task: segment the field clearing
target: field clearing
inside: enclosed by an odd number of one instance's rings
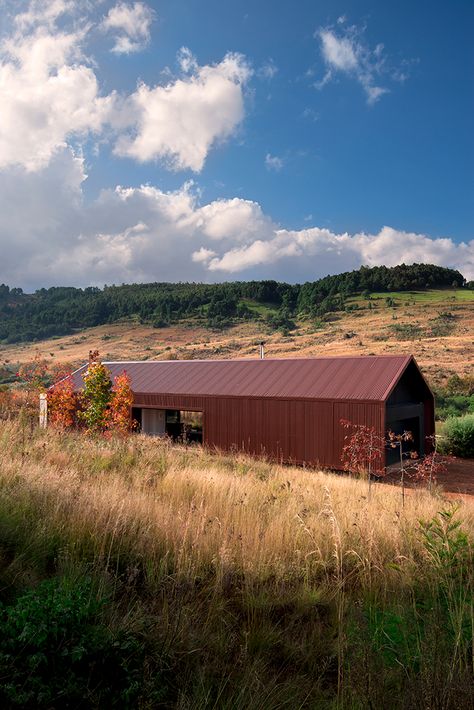
[[[465,376],[474,372],[474,291],[433,291],[415,293],[375,294],[372,301],[358,300],[359,309],[352,312],[329,314],[326,321],[296,323],[296,328],[287,335],[270,330],[263,322],[242,323],[219,332],[209,330],[192,322],[156,329],[131,321],[100,326],[71,335],[35,343],[0,346],[0,363],[17,364],[32,358],[36,351],[53,362],[68,362],[77,367],[86,361],[89,349],[98,349],[104,359],[114,360],[129,359],[133,360],[177,358],[246,358],[258,356],[258,342],[265,340],[266,357],[304,357],[334,355],[413,353],[432,385],[443,385],[452,373]],[[446,334],[432,336],[424,332],[429,324],[437,324],[442,313],[451,313]],[[417,335],[404,336],[404,330],[416,326],[421,332]],[[386,299],[392,296],[399,305],[394,308],[387,305]],[[399,332],[394,332],[394,326],[399,327]],[[370,310],[369,303],[376,306]]]
[[[412,304],[423,303],[439,303],[454,304],[461,302],[474,303],[474,291],[465,289],[454,289],[450,290],[442,289],[433,289],[426,291],[399,291],[377,292],[371,292],[370,296],[372,300],[384,300],[387,298],[391,298],[400,303]],[[367,300],[361,295],[348,300],[351,302],[358,302]]]

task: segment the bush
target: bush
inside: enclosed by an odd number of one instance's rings
[[[140,640],[126,632],[112,632],[103,622],[101,616],[106,599],[98,599],[88,579],[74,585],[55,579],[43,582],[36,589],[21,595],[12,606],[0,607],[0,666],[2,670],[0,681],[0,700],[3,707],[41,708],[68,707],[126,707],[137,703],[143,682],[143,646]]]
[[[467,395],[450,393],[448,388],[435,389],[436,413],[436,418],[443,421],[450,417],[459,417],[468,414],[474,414],[474,395]]]
[[[474,458],[474,414],[470,414],[462,417],[451,417],[446,422],[444,431],[443,450],[446,453],[465,458]]]
[[[278,312],[269,314],[266,317],[266,323],[271,330],[279,330],[283,332],[287,332],[295,328],[295,324],[291,318],[289,313],[287,309],[281,308]]]
[[[414,323],[406,323],[404,324],[394,324],[389,326],[389,329],[396,338],[400,340],[409,339],[414,339],[419,338],[423,336],[423,330],[418,324]]]

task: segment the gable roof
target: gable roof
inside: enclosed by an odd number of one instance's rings
[[[291,359],[146,361],[103,362],[111,372],[112,378],[126,370],[131,379],[131,385],[135,394],[165,394],[199,396],[256,397],[263,398],[385,401],[410,362],[415,360],[410,355],[392,356],[333,357]],[[89,366],[85,365],[73,374],[74,386],[79,389],[83,386],[82,375]]]

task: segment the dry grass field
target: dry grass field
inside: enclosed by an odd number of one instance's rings
[[[446,291],[402,292],[390,294],[372,294],[370,301],[359,297],[353,300],[359,309],[348,313],[329,314],[328,320],[316,323],[304,322],[296,323],[296,328],[287,335],[270,331],[263,321],[244,323],[220,332],[210,331],[191,322],[157,330],[134,322],[118,323],[95,327],[76,334],[31,344],[9,345],[0,346],[0,363],[20,363],[30,359],[37,352],[52,361],[80,365],[85,361],[89,349],[98,349],[104,359],[114,360],[129,359],[135,360],[172,358],[220,358],[257,357],[259,340],[265,340],[267,357],[301,357],[350,354],[413,353],[431,383],[436,386],[443,385],[449,376],[456,373],[462,376],[474,373],[474,291]],[[392,298],[393,306],[387,305],[387,298]]]
[[[1,425],[2,465],[1,484],[43,498],[50,525],[80,540],[92,535],[100,544],[95,554],[105,555],[110,544],[124,545],[137,559],[147,556],[152,579],[165,549],[177,575],[198,575],[211,568],[217,569],[220,577],[237,568],[254,580],[273,578],[283,580],[290,574],[300,579],[321,577],[330,580],[340,563],[356,577],[370,573],[372,584],[387,590],[393,580],[387,564],[402,561],[407,574],[424,565],[421,541],[410,536],[420,519],[430,520],[444,504],[441,492],[431,496],[426,490],[411,491],[403,510],[400,488],[381,483],[373,485],[370,500],[367,482],[343,475],[274,464],[240,455],[228,456],[197,447],[172,445],[168,440],[136,435],[126,440],[91,438],[82,433],[38,432],[25,444],[29,464],[22,467],[21,432],[16,423]],[[474,503],[460,500],[465,529],[474,537]]]
[[[0,423],[0,604],[6,630],[0,642],[0,657],[13,681],[0,684],[3,707],[57,707],[81,694],[86,707],[121,707],[199,709],[361,708],[452,709],[472,707],[474,599],[473,561],[474,503],[467,499],[454,504],[438,492],[412,491],[403,504],[399,488],[375,483],[369,496],[367,482],[333,474],[276,465],[239,456],[228,456],[140,436],[118,439],[30,429],[27,423]],[[34,586],[33,596],[23,593]]]

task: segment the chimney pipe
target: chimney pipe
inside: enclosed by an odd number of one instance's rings
[[[264,360],[264,345],[265,345],[264,341],[261,341],[260,344],[260,359]]]

